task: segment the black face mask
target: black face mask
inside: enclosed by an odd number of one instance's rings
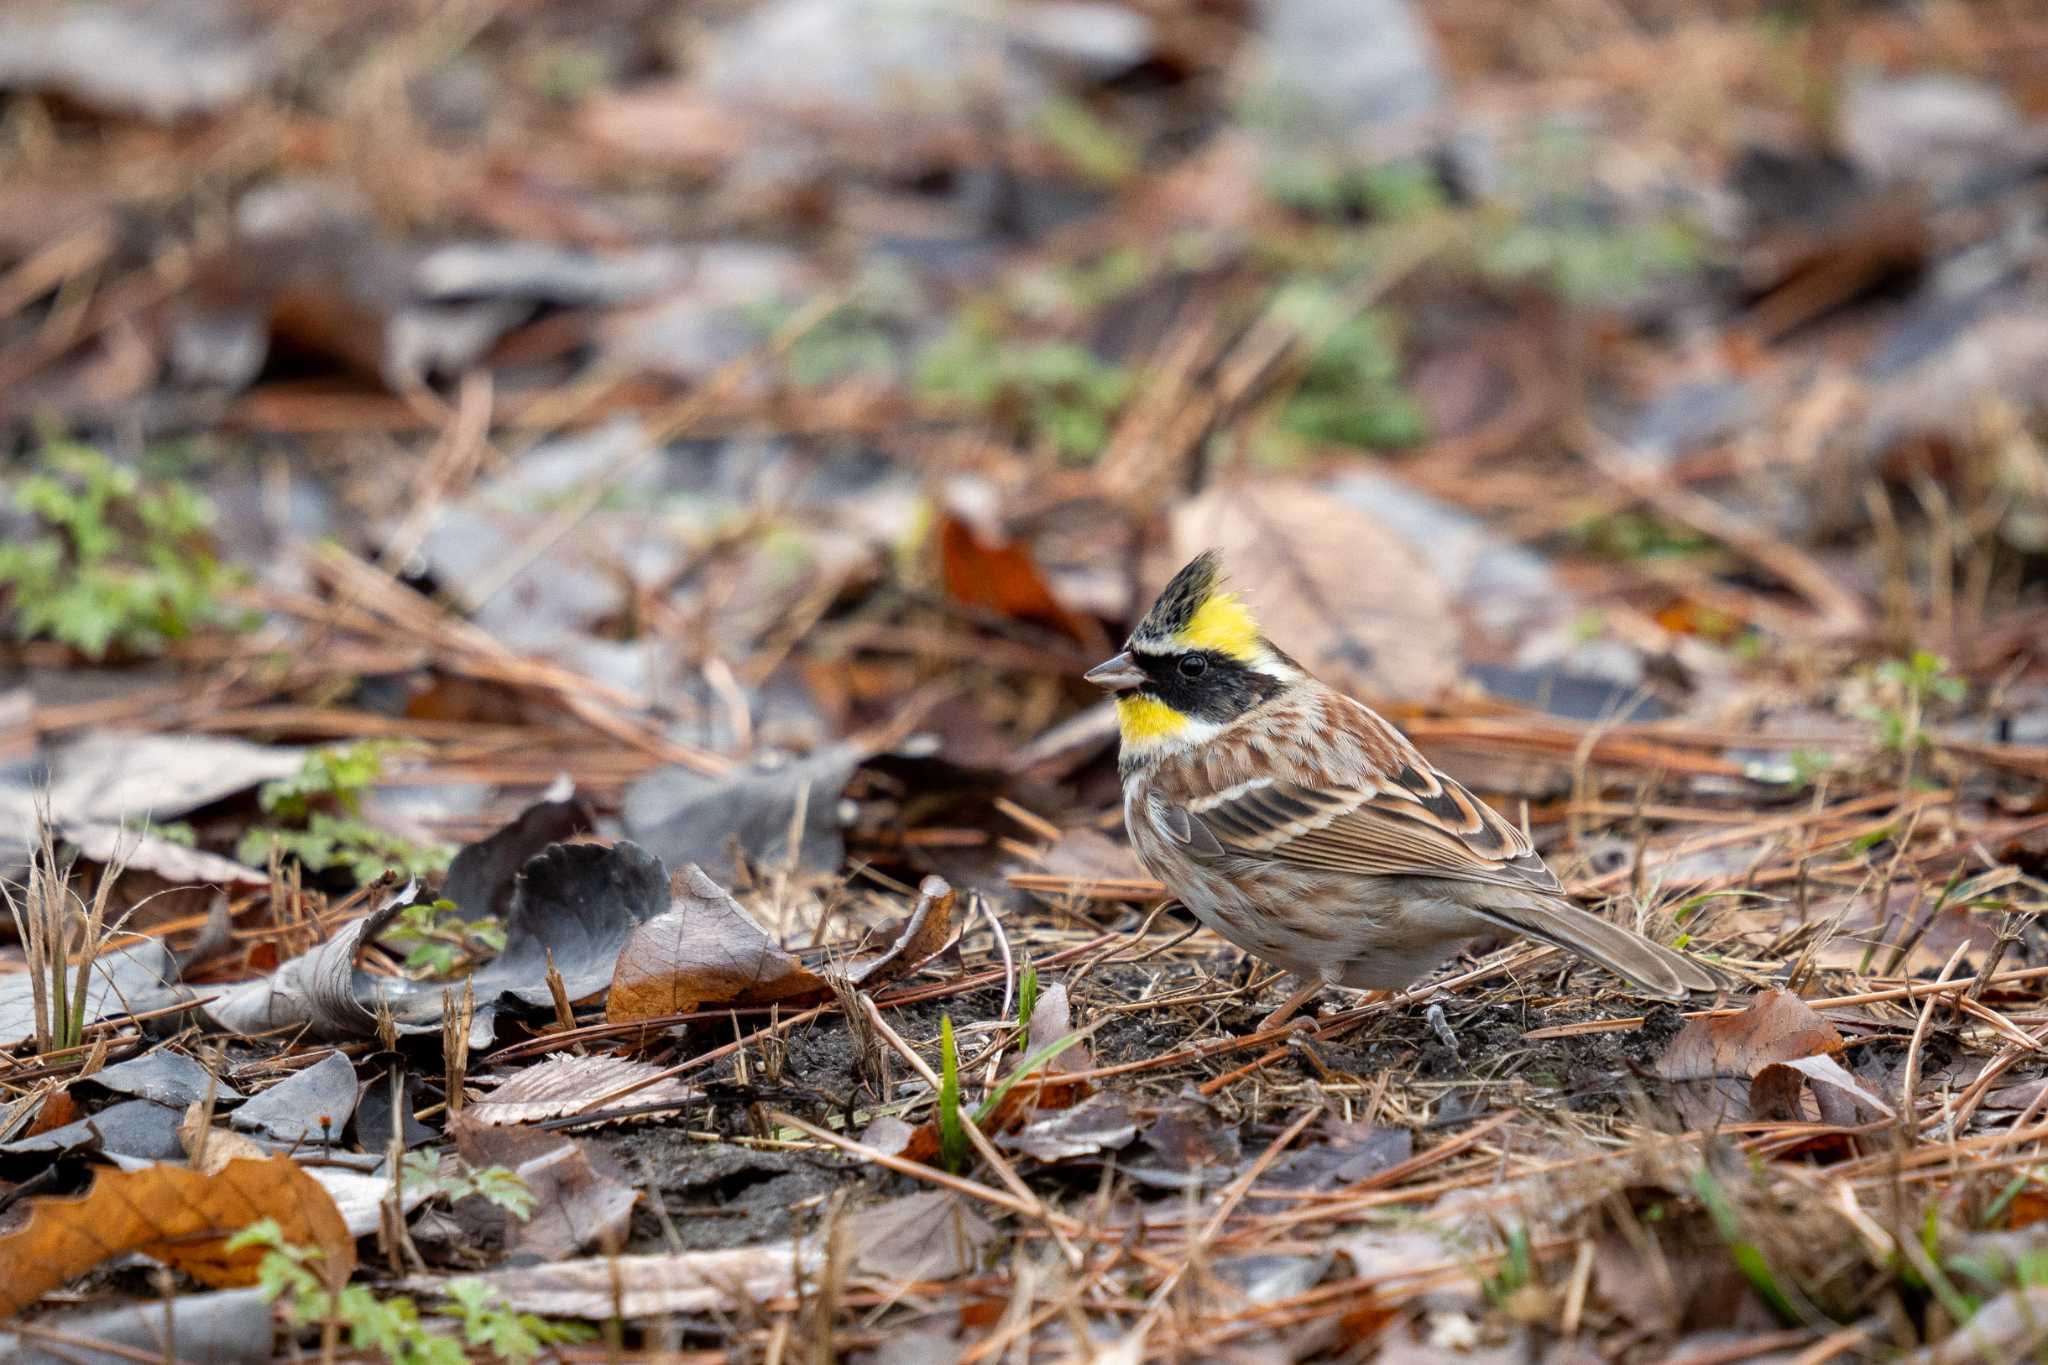
[[[1281,691],[1282,682],[1218,651],[1196,650],[1164,655],[1134,652],[1133,659],[1148,677],[1139,692],[1155,697],[1179,713],[1211,723],[1228,722]]]

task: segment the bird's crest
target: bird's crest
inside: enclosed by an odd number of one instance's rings
[[[1214,550],[1199,555],[1170,580],[1132,635],[1132,643],[1160,649],[1208,649],[1246,663],[1258,656],[1263,637],[1254,617],[1238,595],[1222,588],[1220,562]]]

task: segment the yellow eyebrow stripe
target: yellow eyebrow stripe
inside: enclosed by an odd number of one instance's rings
[[[1250,612],[1235,593],[1220,593],[1212,596],[1202,604],[1178,638],[1180,642],[1192,648],[1213,650],[1242,662],[1252,662],[1257,656],[1260,644],[1260,631]]]
[[[1119,696],[1116,703],[1122,742],[1127,745],[1142,747],[1172,738],[1186,728],[1188,721],[1186,717],[1157,699],[1135,694]]]

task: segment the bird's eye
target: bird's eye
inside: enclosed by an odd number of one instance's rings
[[[1207,670],[1208,662],[1205,656],[1198,654],[1186,654],[1179,658],[1177,667],[1181,676],[1192,679],[1200,676]]]

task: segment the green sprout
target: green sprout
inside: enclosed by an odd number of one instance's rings
[[[405,1156],[401,1169],[401,1184],[406,1191],[420,1193],[428,1198],[441,1197],[453,1202],[472,1197],[481,1198],[522,1221],[527,1219],[537,1205],[537,1199],[520,1174],[504,1166],[472,1167],[458,1159],[446,1172],[438,1155],[431,1152],[412,1152]]]
[[[1027,964],[1020,975],[1018,994],[1018,1027],[1020,1032],[1027,1033],[1040,994],[1040,982],[1035,965]]]
[[[551,1348],[593,1339],[597,1333],[586,1324],[554,1321],[504,1308],[482,1281],[471,1278],[452,1280],[444,1286],[460,1336],[433,1330],[409,1296],[378,1297],[369,1286],[349,1284],[332,1290],[316,1268],[321,1251],[287,1242],[277,1221],[267,1218],[235,1234],[225,1246],[230,1253],[258,1246],[265,1252],[258,1269],[258,1286],[273,1303],[282,1303],[288,1321],[297,1328],[332,1323],[346,1330],[351,1348],[375,1352],[396,1365],[461,1365],[483,1354],[518,1365],[532,1361]]]
[[[956,1043],[949,1014],[941,1020],[941,1071],[937,1119],[942,1163],[948,1172],[957,1175],[967,1167],[968,1142],[959,1108],[960,1092]]]
[[[294,859],[311,872],[346,871],[358,884],[371,882],[393,867],[411,876],[445,869],[454,851],[444,845],[416,843],[359,819],[364,797],[382,776],[385,758],[407,745],[365,742],[317,749],[307,755],[298,773],[264,784],[258,791],[259,804],[283,823],[249,828],[238,845],[238,857],[252,866],[264,866],[273,852]]]
[[[381,936],[385,943],[406,953],[403,965],[427,978],[442,979],[457,976],[504,950],[507,932],[495,917],[486,916],[465,920],[452,900],[440,899],[431,903],[405,906]]]
[[[35,521],[41,529],[0,543],[0,595],[10,611],[12,632],[19,640],[52,639],[97,660],[115,650],[151,655],[205,627],[245,629],[250,619],[221,600],[237,576],[219,562],[208,545],[214,512],[202,495],[176,480],[148,479],[86,444],[53,441],[41,450],[35,471],[14,489],[13,509]]]

